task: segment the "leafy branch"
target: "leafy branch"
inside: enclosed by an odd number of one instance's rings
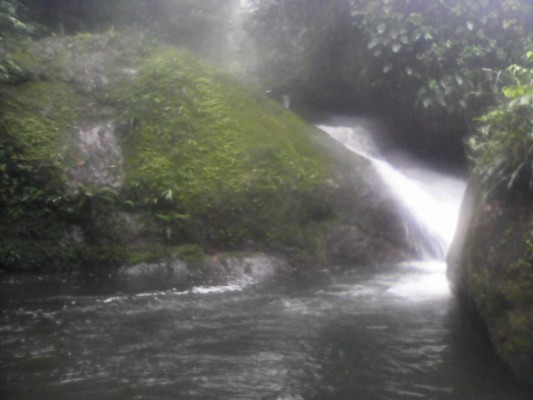
[[[533,191],[533,51],[528,51],[526,57],[527,67],[514,64],[507,68],[506,73],[511,84],[503,88],[500,102],[498,106],[478,119],[480,124],[477,134],[470,138],[469,145],[473,153],[474,166],[473,173],[479,177],[490,195],[512,192],[517,192],[528,197]]]

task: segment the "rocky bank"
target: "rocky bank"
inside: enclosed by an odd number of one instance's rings
[[[448,256],[448,276],[454,289],[463,299],[471,312],[481,324],[487,333],[497,353],[501,358],[523,382],[533,385],[533,208],[532,198],[508,199],[489,199],[475,180],[471,180],[467,189],[461,212],[458,230]]]

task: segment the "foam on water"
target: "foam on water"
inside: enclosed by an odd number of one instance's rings
[[[193,294],[197,295],[214,294],[218,294],[234,292],[239,292],[250,286],[258,283],[259,282],[251,277],[240,277],[242,278],[232,280],[226,284],[209,286],[195,286],[187,290],[179,291],[174,289],[162,291],[153,291],[137,293],[132,297],[139,298],[154,298],[170,296],[181,296]],[[107,304],[114,303],[127,300],[133,296],[125,295],[117,296],[107,297],[99,301],[102,303]]]
[[[190,293],[199,294],[206,294],[221,293],[236,292],[241,291],[252,284],[257,283],[252,279],[242,279],[236,282],[228,283],[227,285],[211,286],[203,286],[193,287],[190,291]]]

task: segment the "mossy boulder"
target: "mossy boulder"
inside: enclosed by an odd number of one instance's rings
[[[305,267],[329,263],[369,263],[401,258],[409,252],[403,227],[388,194],[366,160],[359,159],[328,137],[256,90],[222,74],[186,51],[153,43],[139,35],[111,32],[103,35],[80,35],[72,37],[54,37],[31,43],[3,43],[2,54],[8,54],[17,72],[0,82],[0,216],[3,222],[0,232],[0,267],[6,269],[45,269],[84,265],[91,267],[155,261],[177,257],[173,249],[184,245],[208,253],[231,250],[267,251],[282,254]],[[364,244],[353,254],[329,244],[348,231],[352,239]]]
[[[487,198],[479,184],[473,179],[468,185],[463,204],[457,232],[448,256],[448,276],[453,288],[464,300],[470,310],[482,323],[497,353],[510,367],[519,379],[533,386],[533,292],[533,199],[500,200]]]

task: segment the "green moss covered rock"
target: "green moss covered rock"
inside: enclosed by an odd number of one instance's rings
[[[208,253],[231,250],[269,251],[283,254],[304,267],[328,263],[377,262],[406,255],[405,232],[391,206],[391,198],[374,182],[379,180],[364,159],[358,159],[331,139],[262,94],[222,74],[189,53],[170,47],[162,47],[139,36],[110,32],[106,34],[48,38],[36,43],[3,44],[18,73],[0,83],[0,192],[2,227],[0,231],[0,267],[14,270],[74,266],[104,266],[172,259],[176,247],[187,246]],[[346,259],[327,240],[338,240],[339,232],[351,232],[360,250]]]
[[[519,379],[533,386],[533,295],[533,211],[531,199],[516,199],[509,201],[487,198],[477,183],[473,181],[468,186],[461,212],[459,227],[448,256],[448,275],[455,290],[464,299],[472,312],[480,316],[497,353],[510,367]]]
[[[129,126],[123,138],[125,156],[126,189],[138,205],[159,209],[158,218],[165,223],[171,240],[187,239],[206,243],[242,244],[245,239],[257,240],[264,243],[271,241],[295,224],[308,220],[320,205],[318,195],[321,183],[326,175],[326,160],[309,141],[309,129],[296,117],[264,97],[239,86],[214,72],[211,68],[191,56],[173,49],[160,49],[140,62],[136,79],[120,93],[118,100],[121,116]]]

